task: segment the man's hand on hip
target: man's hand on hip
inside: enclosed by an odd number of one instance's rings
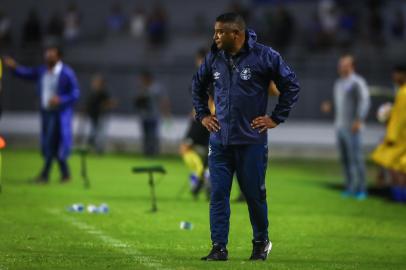
[[[215,115],[209,115],[205,117],[204,117],[201,122],[204,127],[211,132],[217,132],[220,130],[220,126],[218,121]]]
[[[59,106],[60,104],[60,100],[59,96],[56,95],[54,96],[50,99],[49,104],[51,108],[55,108]]]
[[[266,115],[264,116],[260,116],[254,119],[251,124],[251,127],[255,129],[259,129],[259,133],[261,133],[269,129],[275,128],[278,124],[272,120],[273,119]]]
[[[359,132],[362,126],[362,122],[359,120],[355,120],[352,124],[351,131],[352,129],[352,133],[356,133]]]

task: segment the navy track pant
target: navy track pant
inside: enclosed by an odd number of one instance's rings
[[[213,243],[218,243],[226,246],[228,242],[230,211],[230,194],[234,172],[235,172],[241,189],[247,201],[250,219],[253,231],[253,240],[263,240],[268,239],[268,215],[266,197],[265,176],[267,164],[267,157],[268,151],[267,144],[227,145],[223,145],[219,142],[211,140],[209,147],[209,164],[211,183],[210,218],[211,239]]]
[[[60,152],[61,144],[62,144],[60,122],[59,115],[54,112],[44,112],[43,115],[44,119],[43,130],[44,134],[43,141],[42,150],[44,158],[44,165],[40,176],[48,180],[53,160],[57,159],[61,173],[62,178],[70,176],[70,172],[66,157],[61,156]]]

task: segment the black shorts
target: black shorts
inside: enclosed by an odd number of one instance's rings
[[[197,145],[207,147],[209,143],[209,138],[210,134],[208,130],[199,122],[198,122],[193,119],[189,122],[189,127],[183,142],[189,145]]]

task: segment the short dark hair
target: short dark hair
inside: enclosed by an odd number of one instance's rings
[[[54,38],[50,37],[49,37],[44,41],[43,48],[44,46],[44,50],[51,49],[56,49],[59,57],[62,58],[64,53],[63,54],[63,50],[62,45],[60,41]]]
[[[236,25],[237,25],[239,31],[245,31],[246,27],[246,25],[245,21],[243,17],[237,13],[231,12],[227,13],[224,13],[220,15],[216,18],[216,22],[227,23],[232,23]]]
[[[394,65],[393,71],[395,72],[406,73],[406,64],[401,63],[403,64],[399,64],[395,66]]]
[[[63,56],[63,49],[59,46],[47,46],[46,45],[45,50],[51,49],[55,49],[57,52],[59,58],[62,58]]]

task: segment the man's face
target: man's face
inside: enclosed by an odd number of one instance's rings
[[[338,63],[338,74],[342,77],[346,77],[352,73],[353,71],[353,61],[351,57],[341,57]]]
[[[44,57],[45,63],[50,67],[54,66],[59,60],[60,59],[59,56],[58,49],[54,48],[49,48],[45,50]]]
[[[401,86],[406,83],[406,72],[404,72],[394,71],[392,75],[393,82],[398,86]]]
[[[140,84],[141,82],[142,87],[144,87],[148,88],[152,83],[152,79],[149,75],[143,74],[141,74],[139,78]]]
[[[104,86],[104,82],[102,77],[98,75],[94,77],[91,82],[91,87],[93,91],[98,91],[102,90]]]
[[[213,39],[216,44],[217,48],[221,50],[229,51],[235,47],[237,36],[239,32],[237,28],[232,24],[228,23],[216,22],[214,28],[214,34]]]

